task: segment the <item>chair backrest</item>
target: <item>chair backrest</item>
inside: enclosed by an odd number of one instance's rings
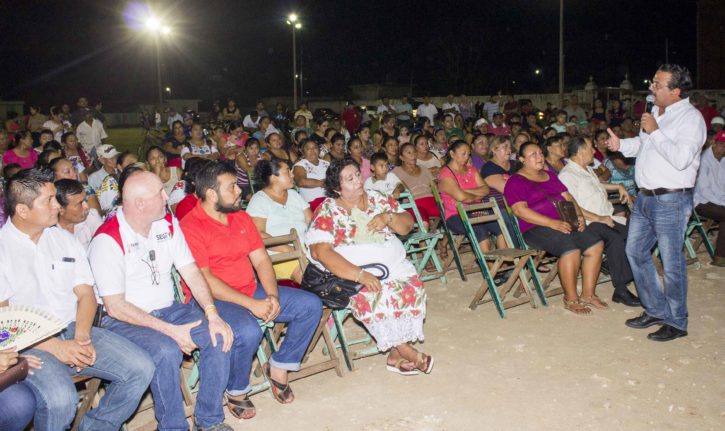
[[[512,209],[508,204],[504,197],[504,201],[508,215],[511,221],[511,225],[513,230],[513,234],[517,239],[518,242],[524,250],[528,250],[529,248],[524,239],[519,227],[519,222]],[[512,240],[511,233],[506,229],[502,231],[504,232],[506,241],[508,246],[514,248],[514,244]]]
[[[457,205],[458,212],[465,227],[468,231],[468,226],[481,223],[497,222],[502,233],[505,235],[507,247],[511,248],[515,248],[512,244],[508,235],[508,230],[497,203],[492,196],[488,201],[464,206],[462,203],[458,202]]]
[[[295,260],[298,260],[301,270],[304,272],[308,263],[303,246],[296,229],[291,229],[290,234],[266,238],[263,241],[266,248],[270,248],[276,246],[285,245],[293,247],[294,251],[284,252],[277,252],[269,255],[273,264]]]
[[[409,189],[406,188],[402,193],[401,191],[398,201],[402,209],[407,210],[411,210],[414,215],[414,222],[417,227],[420,231],[425,233],[427,232],[421,216],[412,194]]]

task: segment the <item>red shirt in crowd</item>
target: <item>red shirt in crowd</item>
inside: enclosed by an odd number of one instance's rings
[[[213,274],[233,289],[251,297],[255,292],[257,284],[253,267],[248,257],[251,252],[264,247],[262,239],[249,215],[241,210],[227,215],[227,226],[209,217],[202,207],[200,199],[193,210],[181,221],[180,225],[193,256],[199,268],[208,267]]]
[[[345,127],[349,132],[353,133],[359,128],[361,120],[361,115],[355,107],[350,109],[345,109],[342,114],[342,119],[345,125]]]
[[[179,221],[183,220],[186,215],[193,210],[197,203],[198,199],[195,194],[191,193],[186,195],[177,205],[175,211],[175,215]]]

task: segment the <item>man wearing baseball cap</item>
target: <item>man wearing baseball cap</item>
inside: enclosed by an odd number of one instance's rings
[[[94,191],[100,189],[102,183],[106,176],[115,174],[116,170],[116,158],[119,153],[112,144],[105,144],[98,146],[96,151],[98,160],[102,167],[88,176],[88,183]]]
[[[710,123],[710,129],[716,133],[722,131],[725,126],[725,120],[722,116],[717,116],[713,118],[712,119]]]
[[[695,211],[701,216],[714,220],[719,223],[720,232],[718,236],[715,248],[715,253],[712,264],[721,267],[725,267],[725,238],[722,234],[725,222],[725,130],[720,130],[715,136],[713,145],[704,151],[701,157],[701,163],[695,186],[694,197]]]

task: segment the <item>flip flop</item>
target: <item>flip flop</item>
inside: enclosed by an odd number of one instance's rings
[[[270,368],[268,364],[265,364],[263,367],[264,372],[270,384],[274,398],[279,402],[283,404],[291,403],[294,399],[294,395],[288,383],[286,384],[282,384],[276,381],[271,377]]]
[[[229,411],[235,418],[240,419],[250,419],[256,416],[256,409],[254,405],[245,393],[244,398],[240,399],[235,399],[228,395],[226,396],[227,403],[227,407]]]
[[[394,365],[386,364],[386,367],[388,371],[405,376],[418,375],[420,370],[416,369],[410,370],[406,370],[402,368],[402,364],[409,361],[401,357],[396,361]]]

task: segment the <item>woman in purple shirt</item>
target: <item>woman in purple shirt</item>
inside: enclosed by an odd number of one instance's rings
[[[603,243],[597,236],[588,231],[580,208],[556,175],[544,170],[544,157],[540,147],[536,143],[528,142],[519,147],[518,157],[522,165],[521,169],[506,182],[504,196],[519,220],[520,229],[526,242],[531,246],[558,257],[558,273],[564,292],[564,307],[576,314],[588,314],[592,311],[587,306],[604,309],[609,306],[595,295],[596,283],[602,262]],[[559,200],[567,200],[575,204],[579,222],[579,229],[575,231],[570,224],[561,220],[553,202]],[[582,275],[582,296],[577,296],[577,275],[581,267]]]

